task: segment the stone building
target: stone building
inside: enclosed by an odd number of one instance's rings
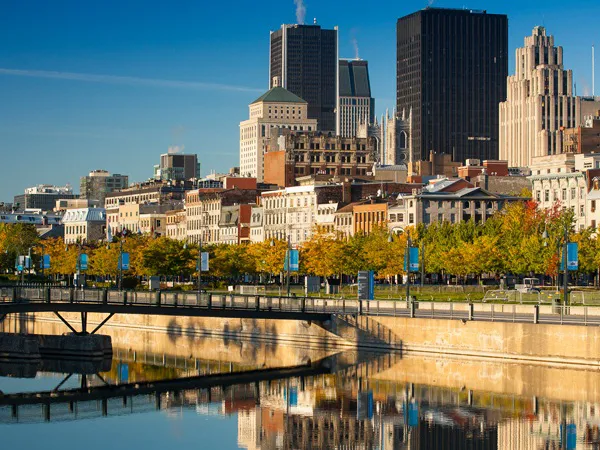
[[[262,193],[261,203],[264,209],[263,222],[265,240],[289,238],[292,245],[300,245],[311,237],[315,230],[319,205],[331,202],[340,202],[342,198],[342,185],[313,186],[290,187]]]
[[[223,244],[238,244],[250,242],[251,213],[252,209],[252,205],[248,204],[236,205],[222,207],[219,223],[219,242]]]
[[[583,125],[578,127],[565,129],[563,133],[563,153],[583,153],[600,152],[600,111],[596,111],[595,115],[588,115],[583,118]]]
[[[105,170],[94,170],[84,177],[80,177],[80,198],[96,202],[100,205],[104,205],[105,195],[128,187],[128,175],[112,174]]]
[[[510,167],[528,167],[536,157],[558,154],[563,152],[563,140],[562,129],[579,127],[581,116],[581,99],[574,96],[572,71],[563,69],[563,48],[555,45],[553,36],[548,36],[544,27],[533,28],[532,36],[525,37],[524,47],[516,49],[516,74],[507,78],[507,100],[500,104],[500,160],[507,160]]]
[[[242,176],[256,177],[259,182],[263,181],[264,175],[264,163],[265,143],[272,135],[274,130],[278,130],[284,128],[295,131],[317,131],[317,119],[308,119],[307,102],[277,84],[271,89],[249,105],[249,119],[240,123],[240,172]]]
[[[549,210],[555,208],[571,208],[574,213],[575,226],[578,231],[590,226],[596,227],[598,222],[596,203],[598,198],[594,180],[600,176],[600,154],[590,154],[590,155],[566,153],[535,158],[531,166],[532,174],[529,178],[532,184],[532,192],[533,198],[538,204],[539,208]]]
[[[399,195],[394,203],[388,209],[388,226],[390,230],[401,230],[408,226],[415,226],[422,223],[428,225],[435,222],[442,222],[446,221],[452,223],[473,220],[478,223],[482,223],[511,202],[529,200],[525,198],[491,193],[480,187],[476,187],[462,179],[441,179],[422,188],[414,188],[412,194]]]
[[[111,229],[113,235],[121,231],[126,228],[133,232],[137,232],[140,225],[139,223],[140,205],[169,205],[162,209],[164,214],[169,210],[178,208],[185,197],[185,192],[193,187],[192,182],[176,182],[152,181],[133,185],[125,189],[107,194],[106,195],[104,204],[107,216],[107,224]]]
[[[283,187],[288,187],[296,185],[296,178],[311,175],[324,175],[332,178],[337,177],[368,176],[372,175],[372,168],[375,163],[376,153],[376,138],[346,138],[339,136],[332,136],[319,133],[293,133],[288,131],[279,136],[276,142],[271,143],[264,157],[264,181]]]
[[[62,222],[64,226],[64,240],[65,244],[70,244],[80,242],[92,242],[105,239],[106,233],[106,213],[104,208],[82,208],[80,209],[73,209],[66,211],[62,218]]]
[[[231,226],[231,220],[226,220],[227,216],[221,218],[225,207],[240,205],[247,205],[255,203],[260,192],[255,189],[235,189],[199,189],[190,191],[186,193],[186,201],[185,205],[186,215],[187,236],[188,242],[198,243],[201,241],[207,244],[216,243],[221,243],[223,239],[229,240],[229,237],[221,236],[221,228],[220,224]],[[250,224],[250,214],[248,213],[247,221],[244,215],[244,223]],[[244,236],[245,241],[250,236]]]
[[[250,242],[256,243],[257,242],[262,242],[266,239],[264,237],[263,214],[263,207],[258,205],[252,205],[250,224]]]
[[[166,236],[171,239],[185,241],[187,233],[186,218],[186,214],[185,209],[179,209],[175,210],[167,211],[165,215],[166,225],[165,230]]]

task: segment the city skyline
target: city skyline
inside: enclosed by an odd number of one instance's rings
[[[77,186],[79,178],[96,168],[126,174],[133,182],[151,178],[153,166],[170,145],[185,145],[185,153],[197,153],[205,173],[211,170],[222,172],[239,164],[239,122],[246,117],[248,104],[268,89],[269,32],[296,21],[294,2],[290,1],[276,8],[264,8],[265,14],[258,14],[244,3],[209,6],[212,15],[197,5],[185,4],[165,14],[159,10],[140,10],[135,3],[117,7],[117,3],[72,8],[69,12],[54,10],[41,2],[33,15],[30,6],[10,5],[0,20],[4,41],[9,43],[0,57],[0,97],[6,100],[0,105],[0,145],[8,171],[0,182],[0,201],[9,201],[26,187],[42,183]],[[344,9],[338,4],[324,6],[306,2],[306,23],[312,23],[314,16],[324,28],[340,27],[340,57],[359,56],[369,61],[372,87],[378,116],[395,105],[395,23],[398,18],[427,6],[426,2],[409,2],[400,7],[384,2],[378,10],[358,11],[359,2],[351,2]],[[591,44],[600,41],[600,32],[593,28],[593,18],[600,8],[596,2],[582,1],[577,10],[565,15],[556,1],[510,6],[497,1],[468,7],[509,15],[509,74],[514,74],[514,52],[535,25],[543,25],[565,49],[565,65],[573,69],[578,95],[591,94]],[[434,2],[435,7],[463,7],[459,1]],[[236,26],[243,27],[243,33],[230,33]],[[137,17],[138,23],[131,25],[132,17]],[[243,72],[232,68],[244,66]]]

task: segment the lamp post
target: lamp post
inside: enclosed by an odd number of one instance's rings
[[[41,248],[41,269],[42,279],[45,280],[45,263],[44,261],[45,247],[43,243],[40,244]]]
[[[567,256],[568,249],[569,231],[569,227],[566,222],[564,225],[562,240],[562,244],[560,239],[558,240],[557,251],[560,254],[561,245],[562,246],[563,284],[563,302],[564,306],[567,306],[569,301],[568,286],[568,254]],[[542,235],[544,243],[545,248],[548,244],[549,235],[546,228]],[[557,288],[559,285],[558,279],[560,271],[560,266],[557,269]]]
[[[291,255],[291,237],[289,233],[288,232],[287,239],[287,265],[286,270],[286,285],[287,297],[290,297],[290,277]]]
[[[411,245],[410,232],[411,231],[407,230],[407,241],[405,255],[405,261],[406,265],[405,265],[407,273],[406,286],[406,299],[408,305],[410,302],[410,249]]]
[[[77,286],[77,287],[81,286],[81,289],[83,289],[83,285],[81,283],[81,259],[83,243],[78,237],[75,243],[76,244],[78,249],[78,253],[76,263]],[[69,251],[68,250],[69,244],[65,244],[65,252]],[[75,286],[75,281],[73,281],[73,286]]]
[[[284,258],[284,266],[287,261],[286,270],[286,287],[287,297],[291,296],[290,295],[290,270],[291,260],[290,262],[291,256],[291,236],[288,232],[287,237],[287,244],[286,255]],[[270,246],[273,247],[276,245],[274,240],[270,240]]]
[[[122,289],[123,268],[123,243],[124,233],[120,238],[119,242],[120,246],[119,251],[119,259],[118,263],[119,265],[118,269],[119,271],[119,275],[118,290],[121,291]]]

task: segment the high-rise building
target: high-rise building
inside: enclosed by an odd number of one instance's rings
[[[434,8],[429,7],[397,20],[397,111],[412,110],[412,150],[417,159],[427,159],[430,151],[451,154],[455,161],[463,161],[469,158],[485,159],[498,159],[499,103],[506,99],[506,88],[505,81],[508,71],[508,20],[506,15],[489,14],[485,11]]]
[[[200,178],[200,165],[196,154],[184,154],[178,152],[178,147],[171,147],[168,153],[160,155],[160,164],[154,166],[154,178],[158,180],[176,181],[195,179]]]
[[[320,131],[340,133],[336,128],[337,122],[336,113],[339,109],[337,104],[339,87],[338,66],[338,31],[336,26],[333,30],[322,29],[319,25],[282,25],[281,29],[270,33],[270,88],[274,87],[274,80],[279,79],[282,87],[303,99],[308,103],[308,118],[317,120]]]
[[[534,28],[531,36],[525,37],[524,47],[516,49],[516,74],[507,78],[508,99],[500,105],[500,158],[508,161],[510,167],[529,167],[535,157],[559,154],[563,152],[563,129],[574,128],[580,125],[581,99],[573,95],[573,71],[563,69],[563,49],[554,45],[554,37],[546,34],[545,28],[539,26]],[[596,102],[587,102],[592,106]]]
[[[255,177],[259,182],[264,180],[264,160],[265,146],[273,134],[277,137],[279,129],[284,128],[294,131],[315,131],[317,127],[317,119],[308,119],[307,102],[296,95],[278,85],[279,80],[275,79],[275,86],[249,105],[249,119],[240,123],[240,172],[243,177]]]
[[[371,96],[371,92],[368,66],[368,62],[363,60],[339,60],[339,124],[337,128],[341,136],[346,137],[357,137],[358,130],[360,123],[373,124],[375,117],[375,100]]]
[[[119,174],[109,174],[109,172],[105,170],[94,170],[87,176],[80,178],[80,198],[90,200],[97,201],[99,205],[104,205],[104,201],[106,194],[128,187],[128,176]]]

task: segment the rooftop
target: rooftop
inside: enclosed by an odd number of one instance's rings
[[[277,86],[272,88],[253,102],[251,104],[261,103],[259,102],[270,103],[299,103],[306,104],[307,102],[301,98],[289,91],[281,87]]]

